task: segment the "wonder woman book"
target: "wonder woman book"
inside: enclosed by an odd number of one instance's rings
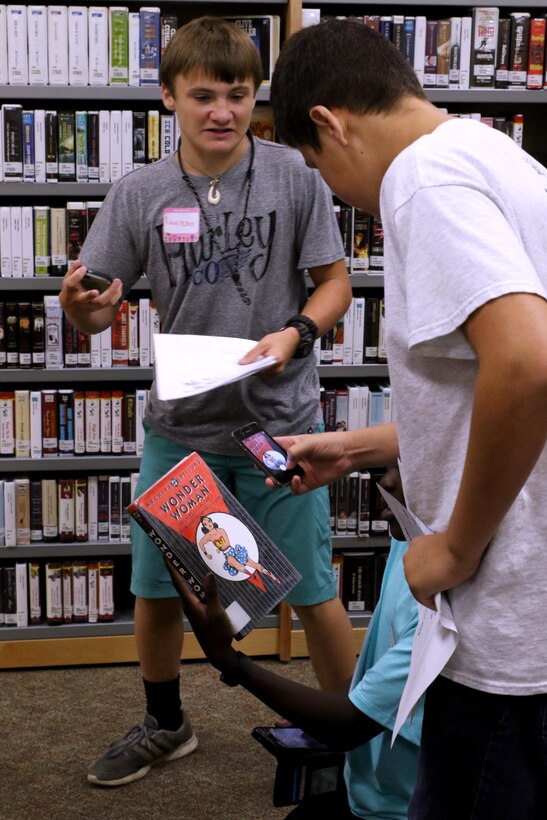
[[[300,575],[232,494],[213,473],[199,455],[194,452],[181,461],[128,507],[129,512],[161,551],[165,559],[181,576],[200,599],[204,600],[203,583],[207,572],[214,572],[221,601],[233,626],[234,637],[239,640],[247,634],[281,601],[300,579]]]

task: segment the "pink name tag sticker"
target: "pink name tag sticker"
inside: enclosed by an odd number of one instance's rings
[[[164,209],[163,214],[163,241],[167,243],[187,243],[199,241],[200,229],[200,209],[196,207],[194,208],[172,208]]]

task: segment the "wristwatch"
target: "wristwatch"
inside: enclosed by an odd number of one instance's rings
[[[292,357],[297,359],[306,357],[312,352],[314,344],[318,334],[318,328],[315,322],[308,317],[302,314],[298,314],[290,318],[281,329],[282,330],[293,326],[300,334],[300,343]]]

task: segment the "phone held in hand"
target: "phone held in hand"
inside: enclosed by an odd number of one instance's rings
[[[92,270],[88,270],[81,280],[81,285],[87,290],[98,290],[100,294],[107,290],[111,283],[111,280],[103,274]]]
[[[273,805],[277,807],[297,804],[312,796],[344,791],[343,773],[345,756],[342,751],[330,749],[305,732],[295,727],[255,727],[252,731],[252,737],[258,741],[276,758],[277,764],[273,792]]]
[[[290,469],[287,468],[288,453],[256,422],[251,422],[233,431],[232,436],[260,470],[273,480],[278,487],[289,485],[294,476],[304,477],[304,470],[298,465]]]

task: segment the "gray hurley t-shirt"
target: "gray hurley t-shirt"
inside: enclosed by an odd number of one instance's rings
[[[197,208],[197,198],[182,177],[175,155],[132,172],[113,185],[91,228],[81,253],[82,264],[123,281],[125,295],[144,270],[149,278],[152,297],[157,306],[162,332],[238,337],[256,340],[281,328],[289,317],[299,312],[308,299],[303,270],[335,262],[344,256],[330,192],[316,171],[307,168],[298,152],[277,144],[255,139],[255,152],[247,215],[243,220],[251,152],[219,178],[220,204],[213,206],[207,203],[209,177],[190,176],[207,215],[213,238],[202,215],[198,242],[172,243],[163,241],[163,216],[165,208]],[[231,430],[256,418],[274,435],[303,433],[320,421],[319,384],[314,355],[302,360],[291,360],[282,374],[268,377],[258,375],[188,399],[159,402],[153,385],[146,415],[153,430],[168,439],[192,448],[229,455],[239,453],[231,438]],[[251,302],[246,305],[232,276],[238,256],[240,280]]]

